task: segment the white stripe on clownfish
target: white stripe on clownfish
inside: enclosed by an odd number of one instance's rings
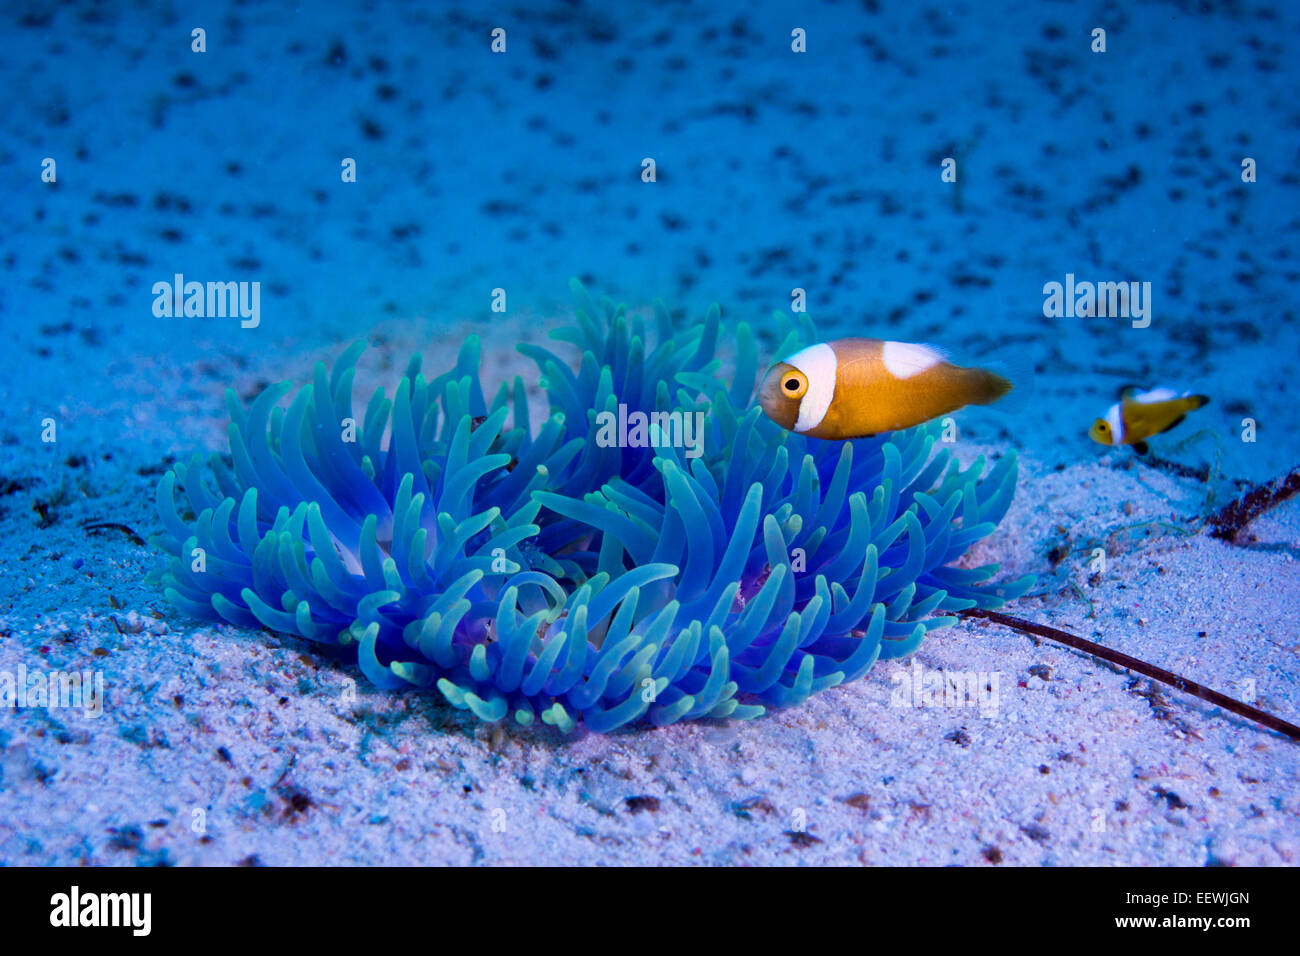
[[[1158,387],[1146,391],[1129,393],[1122,396],[1122,401],[1129,401],[1141,404],[1151,404],[1188,397],[1192,394],[1187,391],[1180,392],[1167,387]]]
[[[825,417],[834,396],[838,373],[838,358],[833,348],[829,344],[821,343],[806,348],[786,359],[785,363],[802,372],[808,383],[807,390],[800,403],[798,417],[792,430],[801,433],[817,427]]]
[[[943,356],[936,350],[925,345],[890,341],[885,341],[881,351],[881,360],[887,371],[896,379],[906,379],[920,373],[944,360]]]
[[[1120,404],[1116,403],[1111,406],[1104,415],[1105,421],[1109,424],[1114,444],[1122,444],[1124,437],[1124,426],[1121,414]]]

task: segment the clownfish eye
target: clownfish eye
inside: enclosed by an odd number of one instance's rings
[[[807,389],[807,380],[802,373],[795,371],[785,374],[782,379],[781,388],[783,393],[787,398],[796,399],[802,397]]]

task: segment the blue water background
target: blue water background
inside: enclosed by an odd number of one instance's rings
[[[1101,456],[1084,431],[1126,382],[1202,390],[1214,399],[1159,450],[1192,463],[1210,463],[1219,447],[1227,474],[1260,480],[1296,464],[1300,178],[1300,4],[1168,3],[660,3],[316,3],[7,4],[0,20],[3,108],[0,320],[7,344],[0,358],[6,444],[26,444],[43,415],[61,409],[72,441],[186,447],[185,421],[166,418],[172,395],[206,362],[205,401],[250,361],[280,377],[303,373],[301,357],[363,337],[380,321],[475,325],[493,349],[511,347],[491,306],[493,288],[505,288],[510,313],[548,323],[566,313],[568,277],[637,307],[662,296],[687,323],[712,303],[760,328],[768,346],[797,286],[824,332],[932,342],[963,356],[1028,358],[1035,401],[1017,413],[963,412],[964,437],[1012,446],[1051,465]],[[249,331],[231,319],[155,318],[151,286],[178,273],[194,279],[262,282],[261,326]],[[1121,318],[1044,318],[1043,283],[1078,278],[1152,283],[1152,325],[1140,330]],[[57,185],[40,181],[42,158],[57,159]],[[1242,419],[1258,421],[1258,442],[1239,441]],[[357,160],[357,183],[340,182],[342,158]],[[958,183],[940,181],[943,158],[957,159]],[[207,30],[207,53],[191,52],[191,28]],[[1241,182],[1242,158],[1258,162],[1258,182]],[[490,52],[493,28],[506,29],[506,53]],[[791,51],[792,29],[806,30],[808,53]],[[1090,50],[1095,27],[1107,30],[1107,52]],[[641,181],[644,158],[656,161],[657,183]],[[1213,433],[1181,448],[1175,440],[1204,428]]]

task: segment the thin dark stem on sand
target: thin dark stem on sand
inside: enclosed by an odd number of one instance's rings
[[[1235,543],[1240,533],[1252,521],[1260,515],[1300,492],[1300,467],[1273,481],[1255,486],[1208,518],[1207,523],[1211,528],[1211,536]]]
[[[124,524],[113,522],[96,522],[81,525],[84,531],[91,532],[106,530],[113,530],[122,532],[135,544],[139,546],[146,546],[146,541],[130,527]]]
[[[1296,742],[1300,742],[1300,727],[1253,706],[1234,699],[1205,686],[1125,654],[1057,629],[994,611],[972,609],[959,613],[963,617],[985,619],[1023,633],[1049,639],[1089,654],[1175,688],[1190,695],[1206,701],[1284,735]]]

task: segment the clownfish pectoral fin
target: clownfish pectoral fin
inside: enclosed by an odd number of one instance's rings
[[[1150,450],[1146,441],[1140,441],[1133,444],[1132,446],[1137,454],[1142,455],[1148,454]]]

